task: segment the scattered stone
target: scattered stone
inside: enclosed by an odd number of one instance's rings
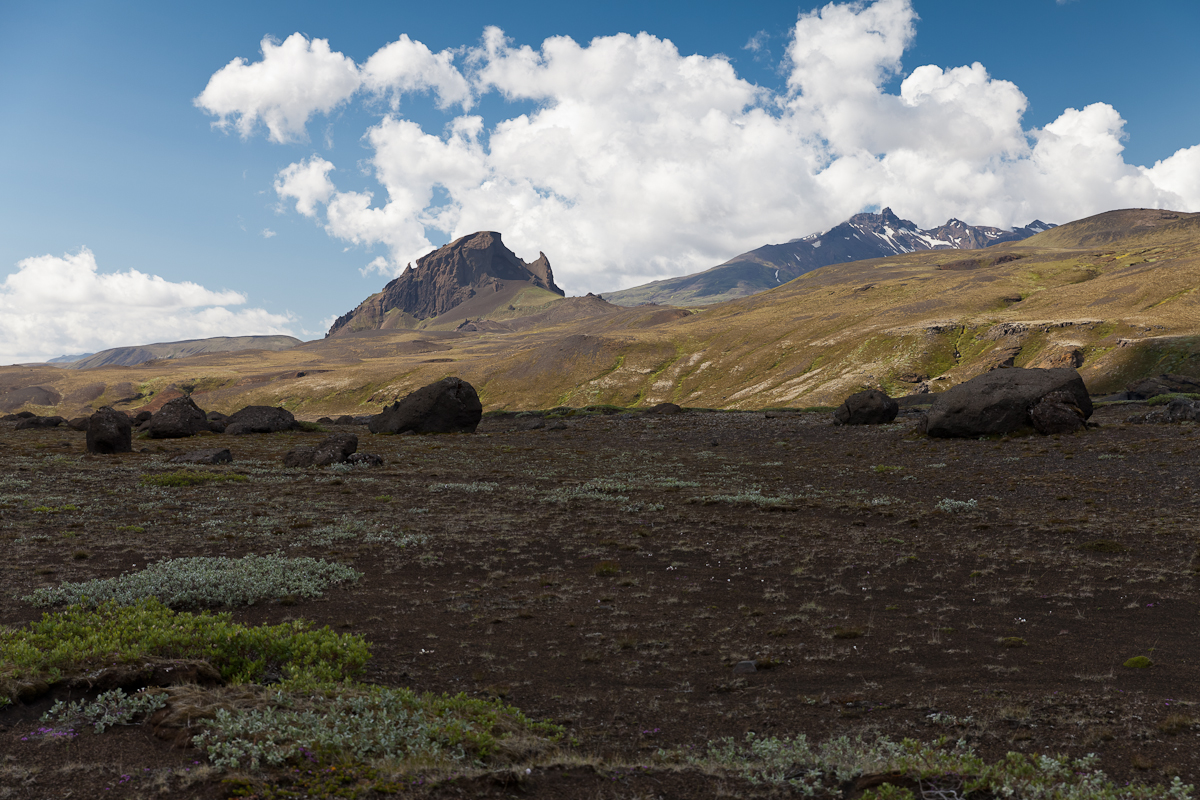
[[[0,420],[7,421],[18,421],[38,416],[32,412],[27,411],[23,411],[12,414],[5,415],[4,417],[0,417]]]
[[[67,421],[61,416],[40,417],[35,415],[21,420],[15,426],[16,430],[47,428],[55,428]]]
[[[239,435],[255,433],[272,433],[296,429],[300,427],[292,413],[283,408],[266,406],[248,406],[236,412],[228,417],[224,433],[231,435]]]
[[[558,431],[565,430],[569,427],[563,422],[559,421],[556,421],[545,427],[545,429],[549,431]]]
[[[1072,396],[1084,419],[1091,417],[1092,405],[1082,378],[1075,369],[1034,369],[1008,368],[990,371],[949,389],[937,396],[924,420],[924,432],[933,437],[975,437],[1007,434],[1031,426],[1030,409],[1051,392],[1065,392]]]
[[[744,660],[738,662],[733,669],[733,674],[752,674],[757,672],[756,660]]]
[[[145,432],[153,439],[182,438],[198,434],[203,431],[209,431],[209,424],[204,412],[188,397],[180,397],[167,402],[160,409],[140,425],[139,430]],[[134,418],[137,422],[147,412],[143,412]]]
[[[1062,391],[1048,393],[1030,409],[1029,415],[1034,428],[1043,435],[1062,434],[1069,434],[1086,427],[1086,417],[1071,393]]]
[[[369,428],[372,433],[387,433],[396,434],[410,431],[420,434],[434,433],[475,432],[482,416],[482,407],[476,391],[468,382],[456,377],[448,377],[438,382],[422,387],[371,418]]]
[[[516,425],[516,429],[520,431],[530,431],[545,428],[546,424],[542,418],[538,417],[527,417],[522,419],[518,419]]]
[[[327,416],[318,418],[317,423],[319,425],[330,425],[335,424],[334,420]]]
[[[850,395],[837,410],[833,412],[834,423],[838,425],[870,425],[890,423],[896,418],[900,405],[883,391],[871,389]]]
[[[71,430],[82,432],[87,430],[90,415],[88,416],[82,416],[69,419],[66,424]]]
[[[376,454],[370,453],[356,452],[347,457],[346,462],[355,466],[372,467],[382,466],[384,462],[383,458]]]
[[[361,424],[360,419],[349,415],[342,415],[336,419],[335,424],[342,425],[352,425]]]
[[[126,453],[132,451],[132,423],[127,415],[106,406],[101,408],[89,417],[86,432],[86,448],[89,453],[100,454]]]
[[[212,449],[193,451],[176,455],[168,460],[173,463],[206,464],[221,464],[233,462],[231,451],[227,448],[224,449]]]
[[[682,409],[679,405],[668,402],[664,402],[649,408],[647,413],[663,415],[672,415],[681,413]]]
[[[142,410],[132,417],[134,423],[139,425],[146,422],[152,418],[153,414],[150,410]]]

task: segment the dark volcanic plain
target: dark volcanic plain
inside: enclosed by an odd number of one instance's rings
[[[20,626],[43,613],[18,599],[39,587],[121,574],[164,559],[199,555],[304,554],[352,565],[365,575],[316,599],[231,609],[235,621],[254,624],[301,618],[366,637],[374,652],[363,680],[426,691],[502,697],[532,717],[564,724],[578,743],[447,781],[428,780],[401,793],[427,797],[676,798],[788,796],[789,790],[664,761],[659,749],[702,752],[709,741],[752,731],[761,736],[962,738],[992,762],[1008,752],[1099,754],[1102,768],[1118,782],[1200,781],[1197,562],[1196,425],[1126,425],[1122,420],[1146,407],[1117,403],[1097,410],[1100,427],[1075,436],[935,441],[916,434],[913,413],[882,427],[833,427],[828,413],[691,411],[667,417],[640,413],[546,417],[544,429],[520,430],[532,418],[489,414],[475,435],[370,436],[363,427],[329,428],[360,435],[359,451],[380,453],[387,464],[369,470],[283,469],[283,453],[326,435],[306,432],[134,444],[147,450],[122,456],[86,456],[83,432],[0,428],[0,546],[4,550],[0,624]],[[61,744],[26,739],[52,701],[0,709],[0,798],[99,797],[225,797],[228,790],[200,752],[157,738],[148,726],[121,727]],[[172,453],[231,446],[235,463],[210,469],[243,473],[249,480],[191,488],[153,488],[140,476],[174,469]],[[944,499],[977,502],[974,510],[936,510]],[[1148,670],[1122,666],[1139,654],[1155,662]],[[756,660],[755,674],[734,674],[735,664]],[[409,544],[368,541],[382,531]]]

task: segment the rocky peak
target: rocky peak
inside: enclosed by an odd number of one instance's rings
[[[565,294],[554,282],[551,266],[544,253],[539,253],[539,258],[530,264],[525,263],[503,244],[500,232],[482,231],[458,239],[418,259],[415,267],[410,264],[400,276],[387,284],[381,292],[369,298],[353,311],[338,318],[326,336],[331,336],[342,330],[359,330],[379,328],[388,312],[398,311],[420,320],[438,316],[485,291],[497,292],[506,285],[523,284],[548,290],[560,295]]]

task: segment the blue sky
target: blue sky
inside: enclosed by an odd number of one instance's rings
[[[0,364],[115,346],[228,333],[285,332],[312,339],[428,248],[480,227],[495,228],[528,261],[544,249],[568,293],[598,292],[707,268],[751,247],[821,231],[865,206],[885,205],[925,226],[955,216],[976,224],[1022,225],[1036,216],[1056,223],[1113,207],[1159,204],[1200,211],[1200,104],[1185,82],[1200,71],[1200,5],[1191,0],[1131,4],[1114,0],[1015,0],[1001,4],[882,0],[859,4],[670,2],[548,3],[157,3],[7,2],[0,4],[0,186]],[[271,139],[267,115],[291,102],[253,82],[251,72],[221,73],[234,58],[265,65],[262,38],[283,42],[296,33],[297,61],[269,67],[288,84],[307,81],[319,40],[364,77],[371,57],[404,36],[428,49],[409,47],[404,68],[301,109],[300,124]],[[577,47],[545,48],[550,37],[570,37]],[[489,25],[501,29],[487,50],[483,36]],[[612,83],[593,80],[612,68]]]

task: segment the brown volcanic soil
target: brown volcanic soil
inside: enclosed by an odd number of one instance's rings
[[[342,561],[366,573],[358,584],[289,606],[274,603],[233,610],[235,620],[254,624],[303,617],[366,637],[374,649],[366,680],[423,690],[503,697],[530,715],[568,725],[577,747],[510,769],[412,789],[419,796],[598,798],[772,796],[771,791],[728,777],[655,765],[658,748],[695,748],[721,736],[766,735],[963,738],[992,761],[1007,752],[1099,754],[1103,769],[1120,781],[1200,780],[1198,661],[1196,427],[1122,425],[1135,406],[1100,408],[1101,427],[1073,437],[964,441],[929,440],[912,433],[913,415],[879,428],[834,428],[824,414],[742,412],[568,417],[557,430],[518,431],[516,417],[488,417],[477,435],[372,437],[359,427],[360,450],[383,454],[387,466],[346,472],[282,469],[283,452],[321,433],[209,438],[162,444],[128,456],[86,457],[81,432],[0,429],[0,539],[5,555],[0,624],[21,625],[41,614],[17,598],[40,586],[114,575],[169,557],[280,552]],[[58,745],[26,739],[51,701],[0,711],[0,797],[223,797],[224,789],[197,750],[173,748],[143,727],[121,728]],[[159,490],[139,485],[141,474],[166,470],[172,450],[230,446],[245,483]],[[551,499],[594,480],[628,499]],[[375,529],[428,537],[405,548],[363,541]],[[934,509],[943,498],[978,501],[976,511],[952,514]],[[319,545],[317,533],[338,525],[351,537]],[[1150,655],[1156,666],[1136,671],[1121,664],[1134,655]],[[739,677],[732,666],[746,658],[768,668]],[[755,492],[784,499],[775,507],[754,503]],[[603,560],[620,565],[615,575],[595,574]],[[1020,637],[1026,646],[1001,647],[1004,637]]]

